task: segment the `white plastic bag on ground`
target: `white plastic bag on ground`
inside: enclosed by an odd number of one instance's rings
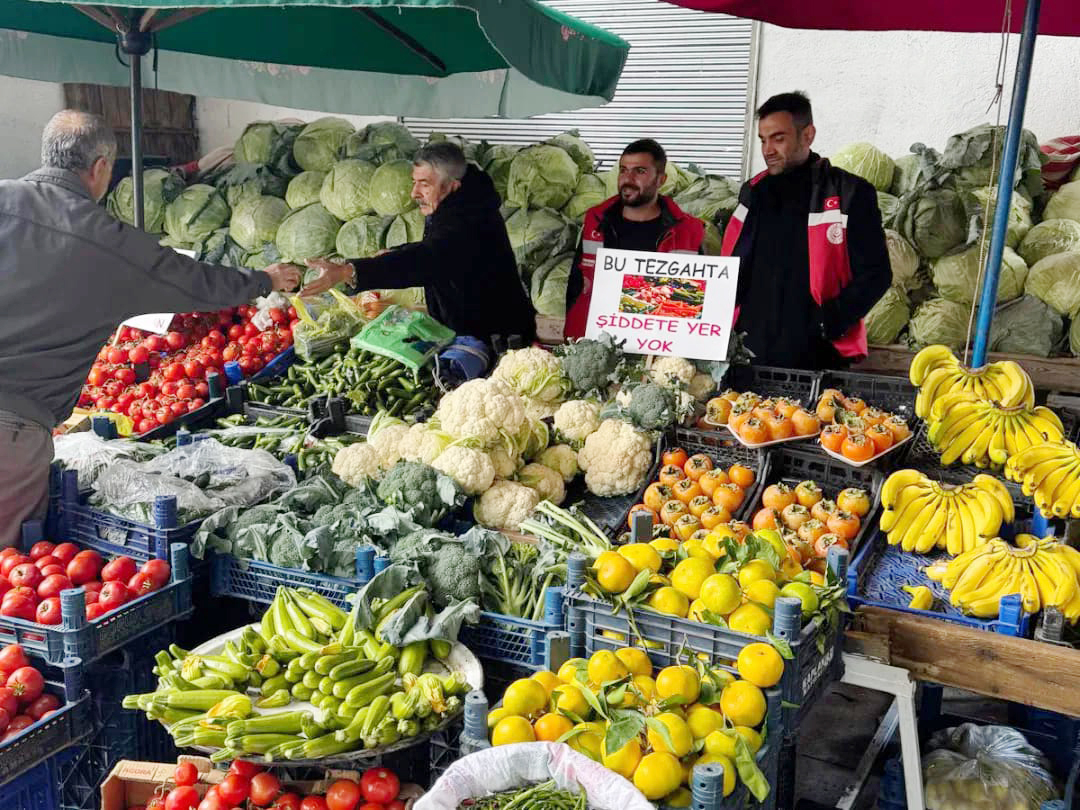
[[[653,806],[628,780],[563,744],[538,742],[503,745],[476,752],[453,763],[424,796],[415,803],[413,810],[455,810],[462,801],[554,779],[560,788],[577,791],[579,785],[586,791],[589,807],[595,810],[654,810]]]

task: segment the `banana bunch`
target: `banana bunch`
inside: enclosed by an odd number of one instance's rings
[[[948,465],[958,461],[984,469],[991,466],[999,468],[1011,457],[1035,444],[1051,441],[1061,441],[1064,435],[1062,423],[1054,412],[1044,406],[1031,407],[1025,406],[1003,407],[970,391],[953,390],[938,397],[932,403],[927,421],[927,437],[931,444],[941,455],[941,464]]]
[[[915,405],[915,414],[924,420],[930,415],[932,406],[937,399],[952,391],[965,391],[973,393],[981,399],[1006,407],[1025,406],[1029,408],[1034,407],[1034,387],[1030,378],[1020,365],[1013,361],[1001,361],[988,364],[976,370],[964,367],[949,348],[941,345],[931,345],[917,352],[908,370],[911,383],[919,388]]]
[[[1065,518],[1080,518],[1080,451],[1074,443],[1067,441],[1046,441],[1031,446],[1009,458],[1005,466],[1005,474],[1008,479],[1021,484],[1024,495],[1029,497],[1034,496],[1035,505],[1046,517]]]
[[[940,582],[950,593],[950,603],[967,614],[980,618],[998,617],[1000,599],[1006,595],[1019,594],[1025,612],[1034,613],[1044,607],[1058,607],[1071,624],[1080,619],[1080,552],[1049,537],[1040,539],[1030,534],[1018,534],[1014,546],[997,537],[984,545],[961,554],[947,564],[941,574]]]
[[[971,550],[997,537],[1003,524],[1012,522],[1015,516],[1012,499],[1003,482],[990,475],[978,474],[971,482],[953,486],[932,480],[920,471],[905,469],[892,473],[882,486],[881,497],[883,511],[879,524],[890,545],[900,545],[904,552],[928,553],[936,547],[955,555]]]

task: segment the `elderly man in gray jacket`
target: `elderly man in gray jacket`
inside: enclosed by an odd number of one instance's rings
[[[241,305],[272,290],[292,290],[300,283],[298,269],[278,264],[261,271],[231,269],[197,262],[159,245],[155,237],[114,220],[97,204],[107,190],[116,153],[115,135],[98,115],[64,110],[53,117],[43,132],[42,168],[19,180],[0,181],[0,547],[16,545],[22,521],[43,515],[47,501],[48,471],[53,452],[51,430],[70,415],[96,354],[120,322],[135,315],[166,311],[207,311]]]

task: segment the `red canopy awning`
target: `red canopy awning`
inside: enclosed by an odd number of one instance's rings
[[[789,28],[833,30],[895,30],[999,33],[1005,6],[1003,0],[877,0],[666,0],[674,5],[758,20]],[[1076,0],[1042,0],[1038,31],[1039,35],[1080,36],[1080,2]],[[1025,6],[1024,0],[1013,0],[1010,31],[1019,33],[1022,29]]]

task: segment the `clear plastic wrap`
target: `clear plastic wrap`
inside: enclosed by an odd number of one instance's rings
[[[91,502],[110,512],[139,521],[151,520],[155,497],[162,495],[176,496],[178,516],[181,524],[204,517],[228,506],[249,506],[296,485],[293,470],[265,451],[228,447],[213,439],[205,439],[176,449],[143,463],[121,461],[113,464],[99,474]]]
[[[1042,803],[1059,795],[1047,761],[1038,749],[1034,748],[1018,730],[1007,726],[983,726],[969,723],[938,732],[931,737],[928,747],[932,749],[922,760],[926,810],[1039,810]]]
[[[269,330],[275,324],[268,311],[275,308],[283,310],[287,310],[291,304],[288,297],[280,292],[274,291],[268,296],[257,298],[254,303],[258,310],[251,320],[261,331]]]
[[[315,315],[308,301],[303,301],[297,296],[291,300],[301,322],[294,331],[294,343],[297,356],[307,361],[319,360],[331,353],[335,344],[341,342],[346,342],[364,326],[366,322],[358,302],[335,290],[329,291],[331,304]]]
[[[54,458],[65,470],[74,470],[78,472],[80,488],[86,489],[94,485],[100,473],[111,465],[122,460],[143,461],[166,451],[158,445],[122,440],[106,440],[92,432],[84,431],[76,433],[59,435],[54,440]]]

